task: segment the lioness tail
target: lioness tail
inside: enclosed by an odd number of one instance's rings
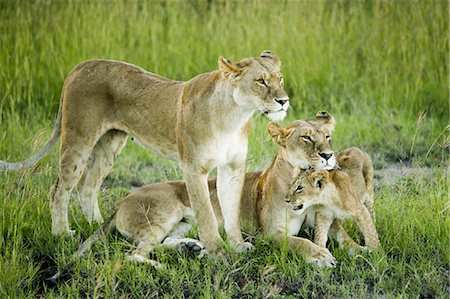
[[[28,166],[32,165],[46,155],[46,154],[56,142],[59,138],[61,133],[61,118],[62,102],[60,105],[57,119],[52,136],[47,142],[45,146],[36,154],[25,160],[20,162],[8,162],[0,160],[0,171],[12,171],[10,170],[16,171],[24,167],[28,167]]]

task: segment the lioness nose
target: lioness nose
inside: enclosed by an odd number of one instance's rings
[[[275,98],[274,101],[278,103],[282,106],[287,102],[288,102],[289,98]]]
[[[332,157],[333,153],[319,153],[319,156],[325,159],[326,160],[327,160]]]

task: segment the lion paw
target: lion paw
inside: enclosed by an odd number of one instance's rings
[[[157,270],[159,270],[163,268],[163,265],[160,263],[156,261],[150,259],[139,254],[135,253],[133,254],[128,254],[126,257],[127,260],[133,262],[150,264],[151,265]]]
[[[52,234],[55,236],[72,237],[74,237],[77,231],[68,229],[66,230],[52,230]]]
[[[230,241],[229,244],[234,250],[241,253],[248,252],[254,250],[254,246],[252,243],[248,242],[234,242]]]
[[[203,257],[207,252],[204,245],[199,241],[194,239],[188,238],[177,238],[169,237],[164,240],[163,244],[166,246],[170,247],[174,247],[180,250],[183,254],[192,253],[199,258]]]
[[[360,252],[369,251],[369,248],[365,246],[357,245],[357,244],[352,246],[348,246],[348,253],[351,257],[352,256]]]
[[[335,259],[328,249],[321,247],[317,247],[311,255],[306,258],[307,262],[315,264],[319,266],[320,267],[335,267],[336,263],[337,263]]]

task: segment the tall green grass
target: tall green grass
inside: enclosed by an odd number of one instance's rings
[[[267,48],[275,51],[282,60],[286,86],[293,108],[284,124],[293,119],[312,117],[317,110],[328,109],[338,122],[333,137],[336,149],[357,145],[369,152],[377,168],[399,161],[431,166],[435,173],[431,178],[410,176],[391,186],[378,186],[376,199],[377,225],[384,251],[350,257],[333,244],[331,249],[338,262],[337,269],[321,270],[305,263],[300,256],[290,253],[258,235],[253,240],[257,249],[249,254],[226,253],[225,261],[203,260],[183,257],[175,251],[158,249],[154,257],[168,266],[164,271],[156,272],[150,266],[125,263],[122,256],[131,246],[121,237],[113,234],[106,244],[96,245],[87,257],[72,264],[71,255],[76,248],[95,228],[85,221],[75,200],[71,203],[70,221],[77,234],[74,239],[55,238],[50,234],[49,191],[57,175],[57,149],[35,165],[18,173],[0,173],[0,297],[172,297],[213,298],[289,296],[294,297],[448,297],[449,267],[449,245],[448,175],[445,171],[448,153],[449,46],[448,1],[240,1],[234,2],[194,1],[22,1],[0,0],[0,160],[22,160],[38,150],[50,135],[58,108],[60,93],[65,76],[78,63],[89,58],[106,58],[124,60],[170,78],[186,80],[199,73],[217,68],[217,57],[222,55],[233,60],[256,55]],[[129,143],[118,159],[114,171],[107,179],[101,191],[101,209],[105,217],[113,212],[119,199],[128,194],[133,185],[181,178],[177,164]],[[267,118],[257,116],[253,119],[247,163],[249,171],[269,165],[276,149],[266,134]],[[44,280],[56,265],[67,275],[55,286]],[[360,237],[354,225],[347,223],[351,236]]]
[[[106,58],[124,60],[170,78],[186,80],[199,73],[217,68],[217,58],[220,54],[232,60],[257,55],[264,49],[274,50],[282,58],[286,85],[294,110],[290,115],[290,119],[308,116],[321,109],[327,109],[336,116],[340,124],[336,146],[358,144],[373,152],[382,151],[382,158],[409,160],[413,155],[423,158],[448,121],[448,1],[336,1],[266,1],[234,2],[172,1],[70,1],[0,1],[0,40],[0,84],[1,114],[0,125],[5,139],[16,133],[9,127],[27,121],[36,125],[34,132],[44,125],[49,129],[58,109],[60,92],[65,76],[78,63],[89,58]],[[27,147],[20,153],[4,141],[0,149],[12,158],[23,158],[31,152]],[[417,117],[423,111],[427,115],[418,131],[417,140],[411,152],[411,144]],[[432,158],[441,153],[439,145],[445,143],[443,138],[432,150]],[[392,149],[379,149],[387,143]]]

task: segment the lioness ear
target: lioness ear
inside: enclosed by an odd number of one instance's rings
[[[285,128],[281,127],[274,123],[270,122],[268,125],[268,129],[269,133],[271,136],[273,141],[284,147],[286,146],[286,140],[289,135],[294,131],[294,128]]]
[[[281,67],[281,62],[279,58],[272,52],[268,50],[266,50],[262,52],[260,56],[261,58],[270,59],[275,66],[279,68]]]
[[[319,111],[316,115],[316,120],[320,121],[327,127],[330,132],[334,130],[335,124],[335,120],[331,114],[328,113],[330,112],[324,111]]]
[[[329,179],[329,172],[325,170],[316,170],[312,172],[309,178],[310,182],[315,186],[320,189],[322,189]]]
[[[224,77],[227,79],[232,79],[236,77],[241,74],[242,70],[237,64],[221,56],[218,59],[218,63],[219,67],[223,72],[224,70]]]

